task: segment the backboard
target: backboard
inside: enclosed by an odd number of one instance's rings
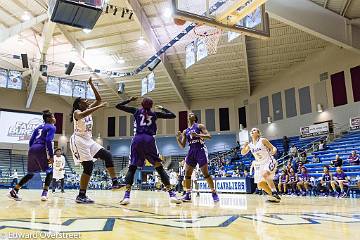
[[[265,11],[265,4],[267,0],[172,0],[174,12],[174,17],[199,24],[202,24],[228,31],[235,32],[258,38],[265,39],[270,37],[269,23],[269,19],[268,15]]]

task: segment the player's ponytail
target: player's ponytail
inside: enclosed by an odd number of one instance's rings
[[[73,122],[73,116],[74,112],[80,108],[80,104],[81,98],[79,97],[75,99],[73,105],[72,113],[70,115],[70,122]]]
[[[142,102],[141,104],[144,110],[145,123],[146,122],[147,124],[147,120],[148,114],[153,106],[153,100],[151,98],[147,97],[145,97]]]

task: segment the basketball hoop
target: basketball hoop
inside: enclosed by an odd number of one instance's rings
[[[215,28],[207,26],[208,25],[198,25],[193,29],[194,33],[197,37],[197,38],[202,40],[206,45],[207,50],[209,55],[211,55],[216,54],[217,50],[217,48],[221,35],[223,31],[220,29]]]

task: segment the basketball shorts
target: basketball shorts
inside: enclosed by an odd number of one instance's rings
[[[80,165],[81,162],[88,161],[95,161],[97,160],[93,158],[99,150],[103,148],[100,144],[96,143],[92,138],[84,138],[80,136],[77,136],[73,134],[70,138],[70,146],[75,164],[76,165]]]
[[[276,160],[272,158],[267,161],[263,162],[255,163],[254,168],[254,182],[257,183],[264,181],[263,174],[266,172],[270,172],[270,178],[274,178],[277,167],[277,162]]]

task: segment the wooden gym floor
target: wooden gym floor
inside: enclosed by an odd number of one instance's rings
[[[24,201],[18,202],[7,198],[7,190],[0,190],[0,239],[25,239],[61,237],[71,239],[128,239],[144,239],[148,240],[171,239],[177,240],[184,239],[202,239],[206,240],[217,239],[225,240],[236,239],[290,239],[353,239],[360,235],[360,199],[345,199],[310,197],[299,197],[285,196],[280,204],[272,204],[264,202],[264,197],[255,195],[225,194],[220,194],[220,203],[214,206],[210,194],[203,194],[199,197],[193,196],[193,202],[176,206],[169,204],[167,192],[133,191],[131,204],[125,207],[118,205],[124,192],[102,191],[89,191],[88,195],[97,202],[93,205],[80,205],[73,202],[77,192],[68,190],[64,193],[49,194],[49,202],[40,202],[41,190],[22,190],[20,194]]]

